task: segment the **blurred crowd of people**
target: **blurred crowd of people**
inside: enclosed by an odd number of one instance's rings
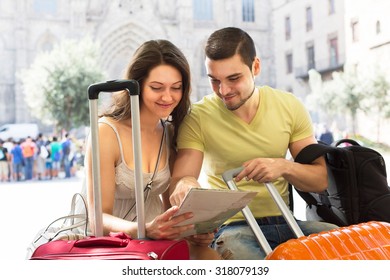
[[[70,178],[76,175],[76,172],[83,167],[84,161],[84,142],[73,138],[70,134],[66,134],[60,139],[56,136],[46,137],[41,132],[36,139],[29,137],[20,140],[8,139],[6,140],[0,139],[0,181],[4,182],[32,180],[48,180],[56,178]]]

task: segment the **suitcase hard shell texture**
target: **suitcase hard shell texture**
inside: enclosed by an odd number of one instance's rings
[[[390,224],[385,222],[379,222],[373,221],[371,222],[363,223],[335,229],[329,231],[289,240],[275,248],[267,257],[267,259],[273,259],[286,260],[290,259],[309,260],[390,260]]]
[[[249,225],[253,231],[260,245],[266,253],[266,259],[271,260],[390,260],[390,224],[385,222],[378,222],[374,221],[345,227],[338,228],[325,232],[304,236],[293,216],[272,183],[265,183],[268,190],[281,211],[286,221],[296,236],[297,238],[278,245],[273,251],[267,241],[260,228],[248,207],[244,208],[243,213]],[[230,189],[237,190],[237,186],[232,179],[243,170],[241,166],[240,168],[229,170],[222,175],[224,180]]]

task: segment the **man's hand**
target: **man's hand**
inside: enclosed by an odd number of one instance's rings
[[[237,182],[245,178],[247,180],[252,180],[256,181],[260,183],[269,182],[273,181],[282,176],[288,167],[287,163],[286,165],[287,160],[282,158],[257,158],[250,160],[243,163],[244,169],[236,177]]]
[[[175,190],[173,192],[170,197],[170,202],[172,206],[180,206],[184,198],[191,188],[201,188],[201,187],[197,180],[193,177],[192,177],[186,176],[188,177],[184,177],[177,182]]]

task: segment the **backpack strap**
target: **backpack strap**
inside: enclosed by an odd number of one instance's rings
[[[296,162],[303,164],[308,164],[312,162],[316,159],[321,156],[323,156],[328,152],[330,152],[334,150],[334,148],[325,144],[310,144],[302,149],[298,155],[296,156],[295,161]],[[308,205],[317,205],[317,200],[309,193],[300,191],[296,189],[300,196],[305,200]],[[292,191],[289,193],[292,194]]]
[[[316,213],[326,221],[340,226],[345,225],[345,222],[340,219],[333,211],[331,208],[331,204],[328,197],[326,193],[318,193],[319,201],[310,193],[301,191],[296,189],[297,192],[304,200],[310,207],[316,207]],[[303,164],[308,164],[312,162],[319,157],[335,151],[337,146],[343,143],[348,143],[352,145],[359,145],[356,141],[349,139],[343,139],[334,143],[330,146],[323,143],[311,144],[302,149],[296,157],[294,161]],[[292,185],[291,188],[292,191]]]
[[[296,162],[303,164],[308,164],[312,162],[316,159],[321,156],[324,156],[326,153],[334,151],[335,149],[334,147],[323,144],[310,144],[302,149],[298,155],[296,156],[295,161]]]
[[[318,204],[317,206],[316,204],[316,211],[317,215],[321,217],[324,221],[340,226],[344,226],[348,225],[348,224],[337,216],[334,212],[331,207],[329,207],[326,205],[322,204]]]

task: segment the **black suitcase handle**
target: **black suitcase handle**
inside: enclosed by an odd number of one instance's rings
[[[139,85],[137,81],[135,80],[111,80],[105,82],[97,83],[93,84],[88,87],[88,96],[90,100],[94,99],[98,99],[98,96],[100,92],[113,92],[122,90],[126,90],[128,91],[130,95],[139,95]]]

